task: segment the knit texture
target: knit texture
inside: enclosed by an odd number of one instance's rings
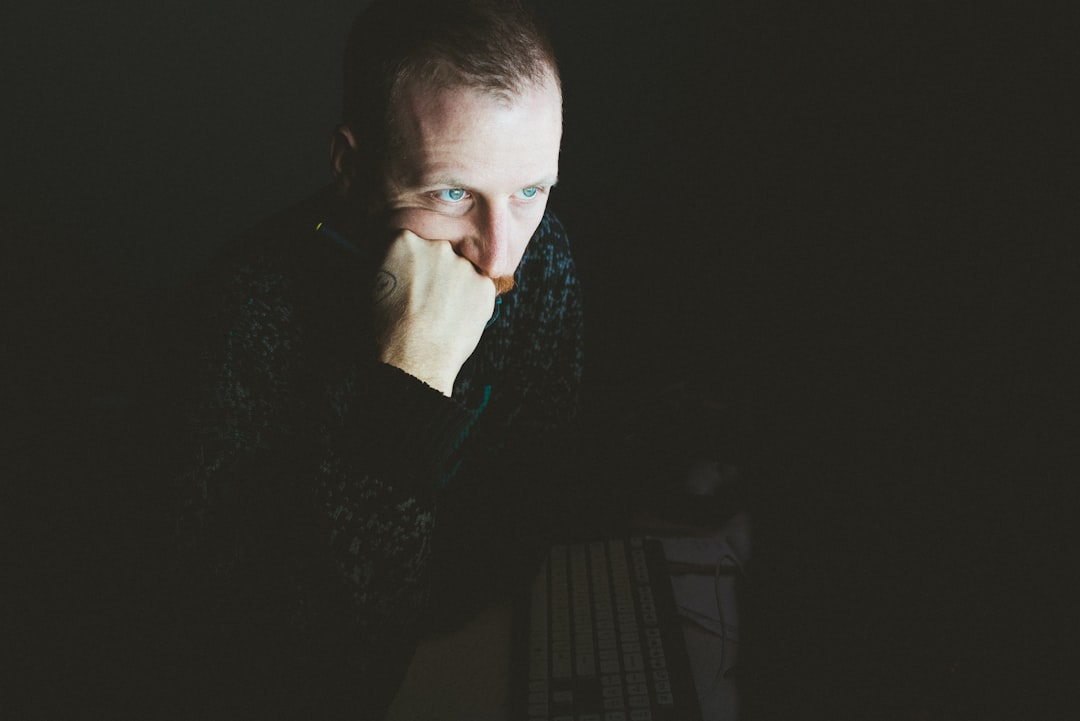
[[[321,716],[377,717],[393,697],[420,633],[474,609],[485,593],[529,563],[567,516],[559,510],[574,439],[579,436],[583,338],[581,298],[566,233],[552,214],[545,215],[517,272],[516,282],[457,379],[451,399],[399,370],[375,361],[369,293],[382,249],[350,227],[337,199],[324,192],[259,226],[228,250],[197,287],[186,315],[193,321],[179,354],[186,373],[176,387],[187,423],[177,435],[177,536],[192,589],[188,610],[208,632],[206,677],[215,679],[204,706],[250,715],[252,687],[265,688],[279,717],[319,708]],[[353,249],[334,241],[333,234],[348,239]],[[473,593],[455,590],[467,582]]]

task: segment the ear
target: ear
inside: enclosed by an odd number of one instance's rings
[[[348,195],[354,184],[356,172],[355,162],[358,144],[352,131],[346,124],[341,124],[335,130],[331,138],[330,150],[332,173],[338,192],[343,196]]]

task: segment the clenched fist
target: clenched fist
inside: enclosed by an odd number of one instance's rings
[[[493,311],[497,293],[495,282],[480,273],[470,261],[456,254],[450,242],[426,240],[407,230],[399,232],[389,247],[374,286],[374,325],[380,360],[397,367],[449,396],[460,368],[474,351]]]

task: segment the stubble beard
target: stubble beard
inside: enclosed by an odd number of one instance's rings
[[[504,295],[514,288],[515,284],[514,276],[510,275],[511,276],[500,276],[492,279],[493,283],[495,284],[497,295],[502,296]]]

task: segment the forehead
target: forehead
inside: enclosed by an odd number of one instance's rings
[[[562,129],[562,109],[561,94],[556,83],[532,84],[515,94],[497,94],[466,87],[435,87],[428,83],[414,82],[403,88],[396,101],[393,116],[395,137],[392,165],[396,167],[401,181],[416,184],[437,180],[442,175],[467,177],[480,174],[511,177],[521,173],[525,183],[539,182],[541,175],[556,173]],[[530,174],[540,174],[530,180]]]

